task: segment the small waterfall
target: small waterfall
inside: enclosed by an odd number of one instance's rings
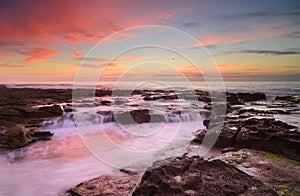
[[[77,113],[78,114],[74,115],[71,113],[66,113],[62,116],[61,117],[45,121],[41,124],[42,129],[43,128],[65,128],[77,126],[79,122],[81,126],[87,126],[103,124],[114,122],[115,122],[115,119],[112,111],[98,111],[95,113],[91,113],[87,112]],[[195,112],[186,112],[182,113],[178,112],[174,113],[172,112],[168,112],[163,115],[166,123],[186,122],[191,121],[197,121],[202,118],[199,113]],[[75,118],[76,120],[73,119]]]
[[[181,114],[175,113],[170,113],[165,115],[165,119],[167,123],[180,122],[197,121],[201,118],[199,114],[194,112],[187,112],[185,113],[179,113]]]

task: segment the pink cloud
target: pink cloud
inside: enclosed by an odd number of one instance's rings
[[[77,50],[72,53],[78,58],[83,58],[84,57],[79,50]]]
[[[60,53],[59,52],[59,51],[54,50],[50,49],[42,48],[35,48],[23,51],[21,51],[17,52],[22,55],[27,56],[27,57],[24,61],[23,59],[23,63],[27,64],[30,63],[40,63],[47,59],[48,59]]]

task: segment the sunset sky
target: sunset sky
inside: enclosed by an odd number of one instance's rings
[[[150,1],[144,0],[92,1],[74,0],[50,0],[46,1],[32,0],[0,0],[0,67],[1,83],[68,83],[74,81],[78,69],[82,61],[92,47],[107,36],[126,28],[144,25],[159,25],[172,27],[185,32],[189,34],[201,42],[213,57],[225,81],[238,81],[242,80],[251,81],[300,81],[300,0],[290,1],[275,0],[263,1],[235,1],[227,0],[223,1],[181,0]],[[116,80],[131,65],[153,60],[167,64],[183,73],[191,80],[197,80],[194,76],[198,74],[194,67],[175,55],[158,49],[143,51],[137,51],[122,55],[109,64],[105,74],[104,80]],[[131,73],[133,78],[135,74],[146,78],[155,76],[166,77],[172,80],[178,78],[178,74],[172,73],[165,66],[148,63],[141,65],[142,71],[138,70]],[[195,47],[194,43],[186,44],[180,39],[171,36],[161,37],[160,43],[172,42],[173,50],[188,51],[192,54]],[[117,47],[129,40],[136,40],[149,39],[133,31],[128,33],[123,33],[121,38],[101,45],[108,48],[110,44]],[[103,56],[92,64],[85,63],[92,70],[103,66]]]

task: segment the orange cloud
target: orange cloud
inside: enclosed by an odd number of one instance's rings
[[[19,51],[19,53],[25,56],[29,56],[24,60],[22,62],[26,64],[31,63],[39,63],[56,55],[59,54],[59,51],[43,48],[35,48],[24,51]]]

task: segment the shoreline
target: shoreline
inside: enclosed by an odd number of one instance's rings
[[[299,105],[300,95],[277,96],[274,100],[266,100],[266,95],[262,93],[227,93],[227,105],[228,107],[224,125],[220,136],[216,144],[225,154],[235,152],[239,153],[246,148],[251,148],[265,152],[278,153],[268,157],[275,157],[283,155],[294,160],[299,164],[300,157],[299,152],[300,140],[299,127],[289,124],[284,123],[282,119],[291,117],[299,114]],[[72,91],[61,89],[33,89],[21,88],[15,89],[7,88],[2,86],[0,89],[2,95],[0,98],[0,106],[2,110],[0,114],[1,130],[5,130],[9,132],[9,128],[13,127],[17,124],[24,124],[29,133],[29,129],[36,129],[36,135],[42,134],[49,135],[45,138],[39,139],[51,141],[50,133],[39,130],[42,122],[58,117],[60,118],[75,111],[72,104]],[[153,103],[160,102],[169,103],[178,98],[169,91],[157,90],[139,90],[132,93],[140,97],[142,101],[135,103],[130,103],[129,106],[133,108],[130,114],[137,123],[147,123],[150,110],[140,109],[135,104]],[[210,98],[206,91],[196,91],[197,100],[203,103],[200,107],[200,114],[204,119],[203,125],[206,127],[211,119],[210,106]],[[111,100],[102,99],[110,95],[111,91],[105,90],[96,90],[96,98],[93,102],[81,101],[81,107],[102,107],[104,108],[109,107],[113,104]],[[191,146],[201,144],[205,130],[196,130],[194,139],[191,143]],[[280,190],[273,186],[274,191],[276,188],[278,194],[282,191],[292,191],[300,192],[295,187],[294,191],[291,183],[284,184],[282,185]],[[97,114],[114,123],[116,119],[109,117],[110,113],[102,112]],[[247,152],[260,155],[260,151],[246,150]],[[101,181],[108,186],[109,177]],[[220,154],[220,160],[225,161],[224,154]],[[233,163],[233,167],[240,169],[239,164]],[[176,111],[172,114],[181,115],[184,113]],[[95,186],[94,191],[99,191],[99,187]],[[126,173],[121,178],[126,181]],[[186,100],[189,100],[189,95],[185,95]],[[280,145],[274,147],[274,142]],[[170,117],[164,115],[165,120]],[[207,162],[200,161],[202,165]],[[278,164],[282,170],[283,165]],[[43,146],[43,140],[39,145]],[[19,149],[23,146],[15,146]],[[249,176],[244,179],[250,180]],[[172,112],[177,108],[172,108]],[[233,157],[237,155],[227,155]],[[265,158],[261,157],[259,159],[263,160]],[[112,181],[119,179],[113,178]],[[126,91],[120,93],[126,94]],[[281,172],[287,172],[285,169]],[[156,190],[160,190],[158,186]],[[257,145],[262,142],[262,145]],[[276,160],[273,165],[276,165]]]

